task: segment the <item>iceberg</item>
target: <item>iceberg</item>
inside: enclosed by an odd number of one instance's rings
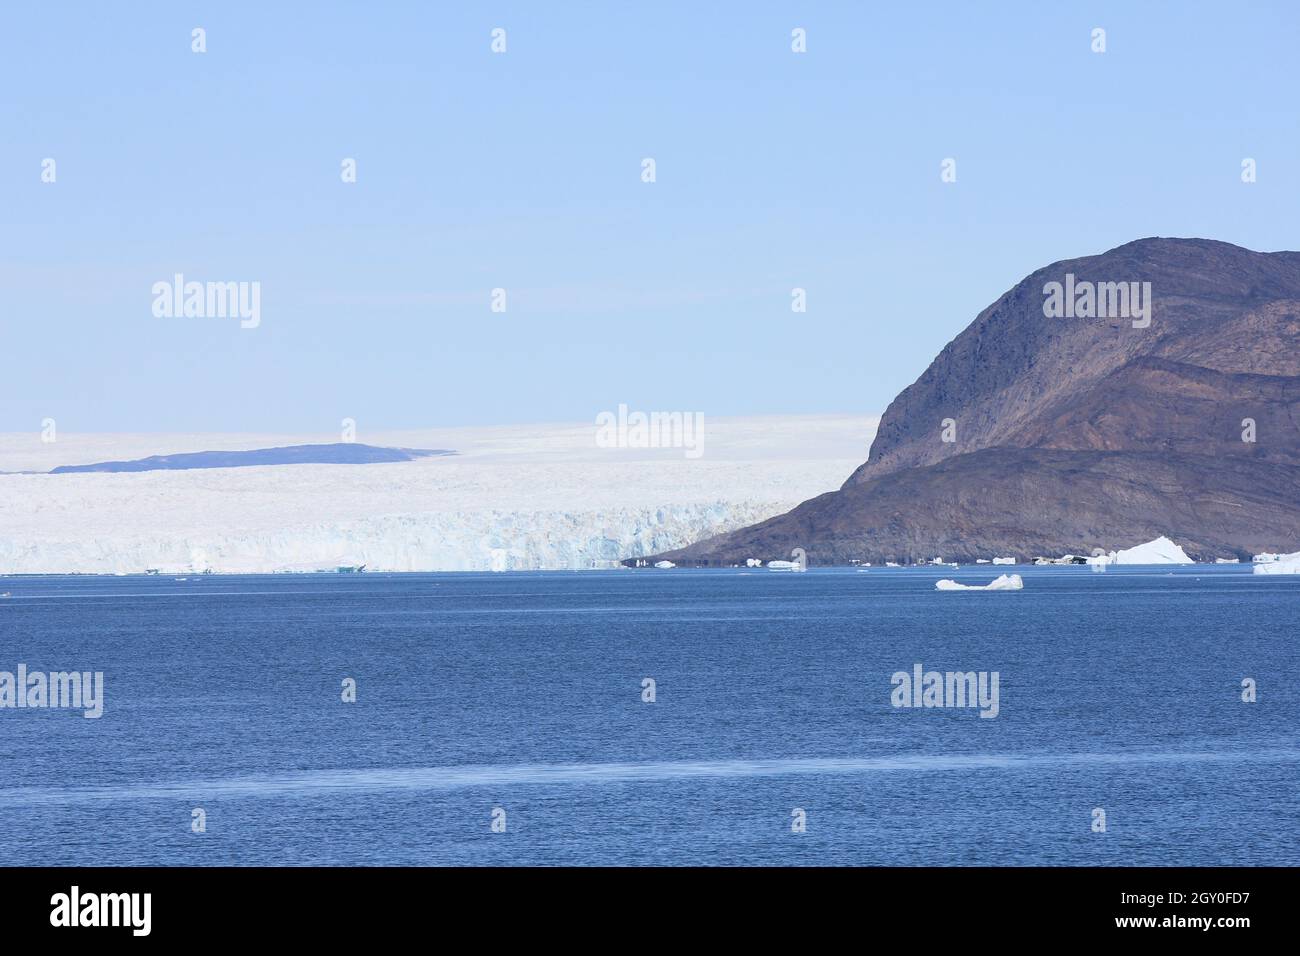
[[[936,589],[944,591],[969,590],[986,591],[1013,590],[1021,590],[1024,586],[1022,577],[1017,574],[1003,574],[986,585],[969,585],[960,583],[950,579],[943,579],[936,582]]]
[[[1272,574],[1276,575],[1287,574],[1300,574],[1300,552],[1285,554],[1279,554],[1274,561],[1262,562],[1257,561],[1253,568],[1253,574]]]
[[[806,570],[806,566],[799,562],[783,560],[775,560],[768,562],[767,566],[769,570],[799,572]]]
[[[654,567],[658,569],[671,569],[676,567],[674,562],[666,560],[662,560],[655,563]]]
[[[996,557],[992,560],[992,564],[997,565],[1013,565],[1017,562],[1015,557]]]
[[[1187,555],[1181,547],[1167,537],[1162,536],[1150,542],[1116,552],[1115,563],[1122,565],[1159,564],[1194,564],[1193,560]]]
[[[1183,550],[1180,546],[1167,537],[1162,536],[1152,541],[1129,548],[1087,558],[1087,563],[1093,565],[1154,565],[1173,564],[1182,565],[1195,563]]]

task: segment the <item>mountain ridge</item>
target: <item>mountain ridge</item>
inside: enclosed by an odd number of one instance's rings
[[[1031,556],[1127,547],[1167,533],[1197,557],[1245,557],[1257,551],[1296,550],[1300,539],[1300,252],[1259,253],[1216,240],[1146,238],[1091,256],[1062,260],[1034,271],[981,311],[887,407],[868,457],[837,491],[809,500],[783,516],[661,556],[680,564],[743,564],[746,558],[784,558],[798,546],[814,564],[928,558],[968,560],[1000,554]],[[1053,317],[1045,306],[1050,282],[1071,287],[1131,284],[1134,290],[1149,288],[1149,325],[1127,315]]]
[[[214,450],[150,456],[137,459],[98,462],[82,465],[62,465],[49,470],[49,474],[98,473],[136,473],[149,471],[207,469],[304,464],[363,464],[404,462],[426,457],[437,457],[457,454],[452,450],[398,448],[368,445],[354,442],[291,445],[249,450]]]

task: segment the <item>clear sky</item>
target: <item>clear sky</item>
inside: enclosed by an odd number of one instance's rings
[[[350,416],[364,429],[589,420],[605,409],[689,410],[711,415],[881,411],[982,308],[1036,267],[1152,235],[1210,237],[1261,250],[1300,249],[1300,109],[1296,104],[1300,3],[661,2],[49,3],[0,6],[0,289],[4,290],[0,430],[33,431],[49,416],[65,431],[329,431]],[[151,285],[178,272],[192,280],[261,282],[261,325],[241,330],[236,319],[155,317]],[[1242,158],[1257,160],[1258,182],[1241,183]],[[489,310],[492,288],[507,289],[507,312]],[[794,286],[807,289],[807,313],[790,311]],[[794,27],[807,29],[807,53],[790,51]],[[357,183],[341,182],[341,161],[356,158]],[[205,28],[207,53],[191,52],[192,28]],[[941,183],[940,163],[956,158],[957,182]],[[506,29],[507,53],[490,51],[494,27]],[[641,182],[642,158],[655,158],[657,182]],[[1093,27],[1106,29],[1106,53],[1091,52]],[[56,160],[56,182],[41,182],[43,159]]]

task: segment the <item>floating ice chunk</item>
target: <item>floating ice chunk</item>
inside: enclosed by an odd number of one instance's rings
[[[1276,560],[1268,562],[1259,562],[1254,565],[1253,574],[1300,574],[1300,552],[1276,555]]]
[[[806,570],[806,566],[799,562],[783,560],[773,560],[768,562],[767,566],[769,570],[799,572]]]
[[[1172,564],[1194,564],[1193,560],[1187,556],[1181,547],[1167,537],[1162,536],[1152,541],[1129,548],[1104,554],[1095,555],[1086,559],[1088,564],[1097,565],[1149,565]]]
[[[1165,564],[1194,564],[1181,547],[1167,537],[1162,536],[1150,542],[1116,552],[1114,563],[1122,565]]]
[[[1002,574],[987,585],[969,585],[960,583],[950,579],[943,579],[936,582],[936,589],[945,591],[960,590],[981,590],[985,591],[1000,590],[1021,590],[1024,586],[1022,577],[1017,574]]]
[[[992,564],[997,565],[1014,565],[1016,562],[1016,557],[996,557],[992,560]]]
[[[653,565],[659,569],[671,569],[676,567],[675,563],[667,560],[662,560]]]
[[[1278,561],[1281,555],[1274,553],[1265,553],[1254,555],[1252,559],[1253,563],[1265,563]]]

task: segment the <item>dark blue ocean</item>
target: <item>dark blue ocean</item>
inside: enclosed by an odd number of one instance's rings
[[[579,573],[0,578],[0,671],[103,671],[104,715],[86,720],[79,710],[0,709],[0,862],[22,864],[1300,864],[1300,577],[1251,576],[1250,566],[1156,569],[1020,568],[1023,592],[936,592],[937,578],[987,582],[995,570],[632,571]],[[999,673],[998,716],[981,719],[978,708],[894,708],[891,675],[920,663],[926,670]],[[1242,702],[1243,677],[1257,681],[1257,701]],[[356,702],[342,702],[344,679],[356,680]],[[643,679],[653,678],[655,702],[643,702]],[[1095,809],[1104,810],[1106,832],[1094,832]],[[203,810],[206,832],[193,832],[196,808]]]

